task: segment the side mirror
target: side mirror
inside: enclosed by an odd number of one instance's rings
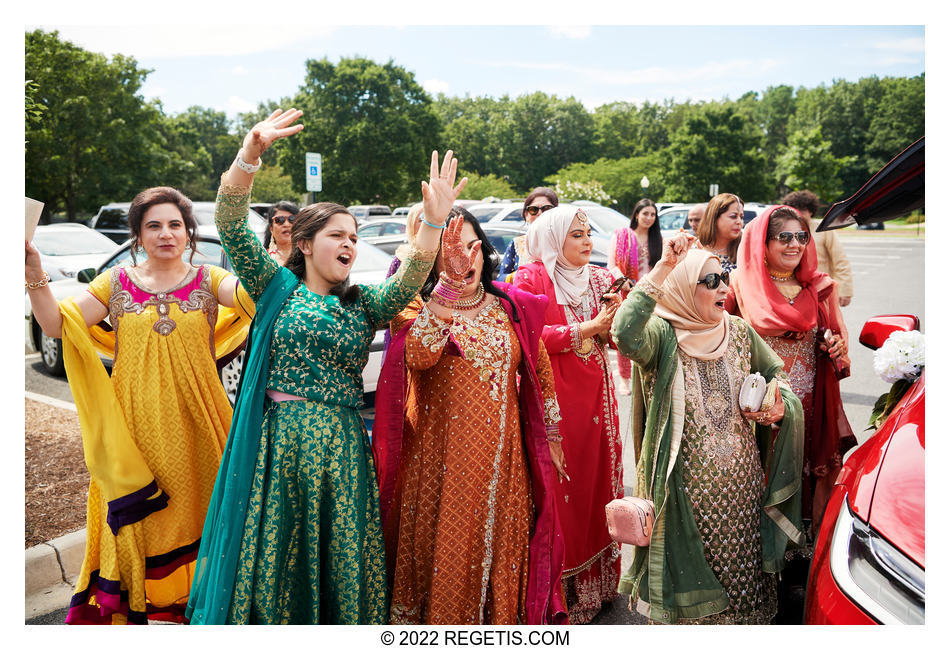
[[[83,283],[90,283],[96,276],[96,270],[93,268],[87,268],[79,271],[76,276],[78,282]]]
[[[911,331],[919,329],[919,318],[913,315],[904,314],[878,316],[870,319],[865,323],[859,338],[860,343],[873,350],[879,349],[894,331]]]

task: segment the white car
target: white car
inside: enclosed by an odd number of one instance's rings
[[[75,277],[76,273],[85,268],[96,267],[106,260],[119,246],[106,236],[80,223],[65,223],[60,224],[37,226],[32,243],[39,252],[44,270],[48,273],[52,281]]]
[[[62,358],[61,339],[46,337],[33,316],[29,299],[25,296],[25,335],[27,348],[40,351],[44,368],[52,375],[61,376],[65,375]],[[365,242],[359,240],[357,244],[358,255],[350,276],[351,282],[355,284],[376,284],[383,281],[392,259],[389,255]],[[49,284],[54,296],[58,300],[81,294],[89,282],[100,273],[114,266],[131,264],[130,245],[127,241],[97,269],[86,269],[75,278],[56,281]],[[198,252],[194,256],[193,264],[211,264],[232,270],[214,226],[199,226]],[[371,345],[368,362],[363,371],[364,393],[366,399],[375,392],[381,365],[383,344],[383,330],[378,330]],[[244,359],[243,345],[239,350],[218,362],[220,378],[233,404]],[[191,252],[189,248],[183,256],[187,259]],[[111,364],[111,359],[103,359],[106,364]],[[143,253],[137,253],[140,259]]]
[[[120,245],[129,239],[128,212],[130,203],[112,203],[102,206],[97,214],[90,222],[91,228],[105,235]],[[214,228],[214,202],[206,201],[197,201],[192,203],[192,213],[200,229],[204,227]],[[259,238],[263,241],[264,235],[268,227],[267,219],[255,210],[250,208],[248,215],[249,224]]]

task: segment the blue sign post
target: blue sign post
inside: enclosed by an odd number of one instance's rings
[[[311,153],[307,152],[305,156],[306,176],[306,188],[308,192],[318,192],[322,191],[322,155],[319,153]]]

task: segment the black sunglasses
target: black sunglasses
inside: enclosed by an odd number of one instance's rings
[[[696,284],[704,284],[710,290],[714,290],[718,288],[720,284],[720,280],[727,286],[729,286],[729,272],[724,270],[721,274],[711,273],[698,280]]]
[[[278,225],[284,225],[285,220],[293,223],[295,219],[296,215],[291,215],[287,216],[279,215],[281,216],[276,216],[272,218],[272,222]]]
[[[540,206],[527,206],[524,211],[531,216],[535,216],[546,211],[554,208],[555,206],[551,204]]]
[[[781,243],[787,245],[791,243],[794,237],[802,245],[806,245],[810,238],[810,232],[802,230],[797,232],[787,231],[783,231],[777,234],[774,239],[778,240]]]

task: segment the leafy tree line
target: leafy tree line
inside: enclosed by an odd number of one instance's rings
[[[138,92],[150,72],[130,57],[118,55],[110,59],[60,39],[58,33],[39,30],[26,33],[26,193],[71,218],[94,212],[104,202],[129,199],[144,187],[162,184],[177,186],[194,200],[213,200],[220,174],[229,166],[247,128],[276,108],[294,106],[305,111],[305,128],[297,137],[277,142],[255,180],[255,199],[265,202],[304,194],[304,152],[321,152],[324,164],[323,190],[316,198],[344,203],[404,204],[419,199],[419,181],[427,172],[429,150],[453,148],[469,181],[464,198],[515,197],[540,184],[557,185],[576,198],[604,199],[625,213],[644,195],[663,201],[703,201],[712,183],[749,201],[774,201],[789,190],[809,188],[828,203],[856,190],[870,174],[924,133],[924,75],[909,78],[871,77],[852,82],[840,80],[813,88],[776,86],[732,100],[706,102],[610,103],[589,111],[577,100],[536,92],[516,97],[431,97],[409,71],[390,60],[382,64],[363,58],[307,60],[301,86],[294,96],[269,101],[232,121],[221,111],[194,106],[179,114],[166,115],[160,101],[145,101]],[[645,175],[651,181],[645,191],[639,183]]]

